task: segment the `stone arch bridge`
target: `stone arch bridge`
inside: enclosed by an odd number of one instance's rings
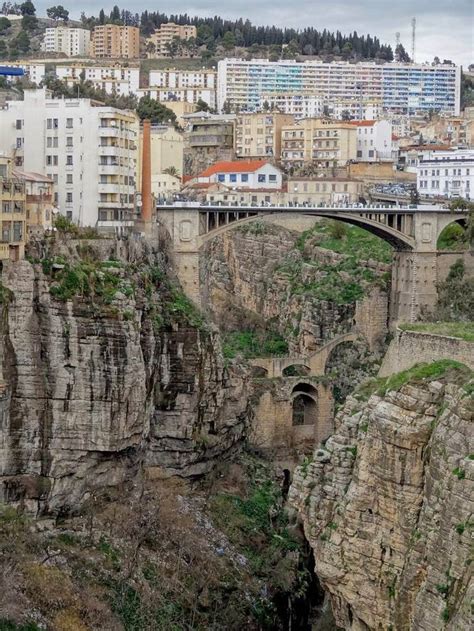
[[[441,279],[439,275],[441,268],[438,259],[441,254],[437,250],[437,241],[444,228],[452,222],[466,222],[467,211],[453,211],[439,206],[421,206],[389,207],[384,205],[323,207],[301,206],[221,206],[203,205],[196,202],[181,202],[157,207],[157,221],[168,230],[172,240],[175,262],[179,278],[187,295],[196,302],[200,304],[199,277],[199,251],[207,241],[227,231],[267,216],[303,214],[318,217],[330,218],[361,227],[389,242],[394,248],[390,305],[390,321],[393,326],[400,321],[415,321],[421,310],[433,307],[437,299],[436,285]]]

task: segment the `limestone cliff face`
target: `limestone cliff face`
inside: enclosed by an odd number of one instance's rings
[[[316,571],[324,589],[329,593],[338,627],[355,630],[378,629],[433,631],[445,628],[458,631],[470,628],[472,620],[471,601],[474,594],[470,551],[474,508],[474,464],[473,401],[464,388],[449,382],[433,381],[403,386],[398,392],[389,391],[383,397],[372,395],[368,402],[360,402],[351,396],[336,417],[336,431],[326,444],[315,452],[313,461],[297,469],[289,497],[290,504],[299,512],[308,539],[314,550]]]
[[[328,268],[341,264],[347,257],[308,242],[307,252],[303,254],[297,247],[298,232],[266,222],[257,222],[225,233],[209,242],[204,257],[202,284],[205,302],[222,330],[235,330],[241,327],[242,320],[266,326],[270,324],[288,339],[290,354],[304,354],[313,352],[330,339],[353,329],[355,322],[370,338],[370,345],[374,346],[383,339],[387,331],[387,294],[376,287],[367,288],[366,297],[349,301],[343,303],[328,298],[315,287],[325,277]],[[388,266],[374,261],[367,261],[361,266],[376,278],[386,272]],[[371,313],[371,323],[367,322],[367,313]],[[347,279],[348,274],[342,271],[342,278]]]
[[[163,318],[168,291],[160,280],[151,281],[147,271],[159,261],[160,255],[145,246],[99,241],[87,245],[87,255],[96,261],[113,257],[115,262],[105,274],[117,274],[129,291],[116,291],[105,304],[90,296],[61,300],[51,294],[54,275],[44,273],[41,265],[25,261],[5,267],[1,278],[3,286],[11,290],[10,299],[2,304],[0,363],[2,387],[0,393],[0,497],[7,501],[22,502],[34,510],[73,508],[92,490],[118,484],[145,470],[151,475],[197,476],[208,471],[217,457],[221,457],[238,445],[243,435],[248,414],[245,374],[224,367],[216,335],[207,329],[190,324],[178,314],[183,305],[178,301],[166,324]],[[78,260],[77,252],[85,245],[72,243],[55,244],[55,252],[62,254],[69,263]],[[100,279],[104,272],[99,270],[95,276]],[[51,257],[51,250],[41,255]]]

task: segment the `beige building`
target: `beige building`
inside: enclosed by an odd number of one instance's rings
[[[173,40],[182,40],[186,41],[197,37],[197,30],[195,26],[189,25],[178,25],[172,22],[161,25],[145,42],[145,46],[148,58],[155,58],[170,57],[170,46]],[[178,56],[183,57],[189,56],[189,53],[185,47],[181,47]]]
[[[355,127],[347,122],[330,120],[318,118],[305,119],[294,125],[282,126],[281,139],[281,161],[287,167],[300,167],[310,162],[314,162],[318,167],[329,168],[346,165],[348,161],[357,159],[357,131]]]
[[[324,204],[328,205],[350,203],[357,203],[364,187],[362,182],[339,177],[335,178],[311,178],[295,177],[288,179],[287,186],[287,201],[290,203],[318,205]]]
[[[281,156],[281,131],[284,126],[294,125],[295,121],[294,116],[287,114],[268,112],[270,113],[255,113],[238,115],[236,119],[234,144],[236,157],[245,158],[273,157],[277,159]]]
[[[0,261],[5,260],[11,260],[16,261],[24,258],[26,235],[26,207],[25,186],[23,181],[15,176],[13,172],[13,160],[8,157],[4,157],[0,156],[0,223],[1,227],[0,250]]]
[[[15,169],[13,173],[15,177],[24,182],[26,198],[26,217],[27,231],[28,235],[39,235],[52,228],[54,209],[53,202],[54,198],[53,185],[53,179],[45,175],[32,172],[25,172]]]
[[[194,113],[197,107],[194,103],[190,103],[185,101],[166,101],[165,105],[169,109],[174,112],[177,118],[177,122],[183,129],[186,123],[185,115]]]
[[[165,201],[181,190],[182,181],[180,177],[174,176],[167,173],[161,173],[157,174],[152,174],[151,179],[151,184],[152,192],[157,202]]]
[[[183,173],[183,154],[184,146],[183,135],[171,126],[162,126],[159,125],[151,127],[150,143],[151,155],[151,167],[152,183],[154,178],[158,182],[157,177],[165,171],[169,170],[171,174],[180,178]],[[138,174],[137,183],[141,182],[142,135],[141,131],[139,143]]]
[[[140,54],[140,49],[139,28],[130,26],[122,26],[110,24],[95,26],[92,34],[91,51],[92,56],[98,58],[139,58]]]

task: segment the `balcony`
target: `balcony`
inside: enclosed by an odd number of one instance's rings
[[[129,188],[117,183],[98,183],[98,192],[106,194],[118,194],[124,192],[125,188]]]
[[[110,126],[99,126],[99,136],[102,137],[116,137],[120,136],[120,129],[116,127]]]

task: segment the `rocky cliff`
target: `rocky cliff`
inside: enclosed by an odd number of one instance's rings
[[[151,476],[177,474],[187,478],[203,474],[241,442],[248,416],[245,374],[224,367],[217,338],[165,272],[165,256],[144,243],[108,240],[72,241],[67,236],[36,244],[30,251],[30,260],[4,266],[1,279],[0,374],[0,497],[9,502],[22,503],[34,511],[74,508],[95,488],[116,485],[145,471]]]
[[[472,371],[447,361],[411,370],[375,384],[376,391],[366,401],[362,395],[349,397],[336,418],[336,430],[333,436],[315,452],[314,458],[297,469],[289,497],[290,504],[298,511],[315,556],[315,570],[325,590],[329,593],[338,627],[355,630],[380,629],[431,631],[445,628],[455,630],[468,629],[472,620],[472,536],[474,505],[474,472],[473,391]]]
[[[203,257],[203,276],[202,281],[205,302],[222,331],[240,330],[243,326],[276,330],[287,339],[289,354],[304,354],[313,352],[324,343],[340,334],[350,331],[358,323],[364,329],[364,315],[369,310],[375,317],[363,333],[369,332],[371,347],[380,342],[387,332],[387,296],[385,289],[390,254],[388,246],[371,235],[353,228],[333,239],[330,233],[333,224],[322,222],[302,234],[284,227],[259,220],[226,233],[209,242]]]

